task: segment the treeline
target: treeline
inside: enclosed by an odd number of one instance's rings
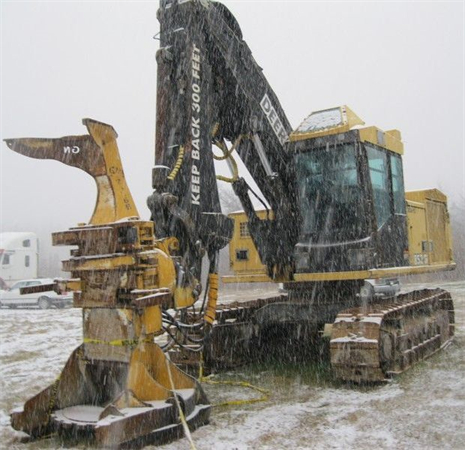
[[[452,233],[454,259],[457,265],[456,270],[449,275],[450,279],[465,280],[465,198],[462,194],[459,201],[453,203],[450,207],[450,214]]]

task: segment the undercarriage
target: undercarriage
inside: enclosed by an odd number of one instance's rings
[[[200,350],[188,342],[171,350],[171,356],[174,361],[193,373],[197,373],[202,363],[208,371],[229,369],[252,362],[274,359],[281,361],[302,361],[309,358],[321,357],[329,346],[331,370],[335,379],[355,383],[380,382],[399,374],[435,353],[450,342],[454,334],[454,314],[453,303],[449,293],[440,289],[425,289],[390,297],[373,299],[370,303],[363,301],[353,293],[354,284],[339,283],[335,285],[314,287],[305,291],[302,286],[289,292],[249,301],[218,305],[215,323],[205,343],[201,361]],[[183,341],[183,335],[178,335],[179,342]]]

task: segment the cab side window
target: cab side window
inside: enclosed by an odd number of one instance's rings
[[[367,145],[367,151],[371,184],[372,184],[374,206],[378,229],[382,227],[387,221],[391,215],[390,187],[389,176],[386,152]]]
[[[398,155],[390,155],[391,168],[392,186],[393,190],[394,210],[394,214],[406,214],[405,195],[405,191],[404,186],[402,164],[401,157]]]

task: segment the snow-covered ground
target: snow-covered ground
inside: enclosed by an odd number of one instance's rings
[[[243,380],[270,390],[269,401],[260,403],[214,408],[211,423],[195,431],[192,436],[198,449],[318,449],[393,449],[465,449],[465,282],[441,284],[452,293],[455,303],[457,328],[455,341],[447,349],[383,386],[364,388],[342,385],[332,380],[325,366],[320,367],[315,363],[282,366],[266,365],[243,368],[238,371],[219,375],[216,379]],[[35,442],[21,443],[22,435],[9,427],[9,412],[55,380],[71,352],[81,341],[81,311],[77,309],[53,310],[14,310],[0,309],[0,449],[49,449],[62,448],[56,437]],[[221,387],[206,385],[206,390],[213,404],[221,400],[253,397],[257,393],[234,387]],[[188,441],[183,439],[161,447],[165,450],[190,449]]]

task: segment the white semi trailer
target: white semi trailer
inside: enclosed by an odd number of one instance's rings
[[[31,232],[5,232],[0,234],[0,278],[10,285],[16,281],[24,279],[38,278],[38,258],[39,248],[38,239],[35,233]]]

